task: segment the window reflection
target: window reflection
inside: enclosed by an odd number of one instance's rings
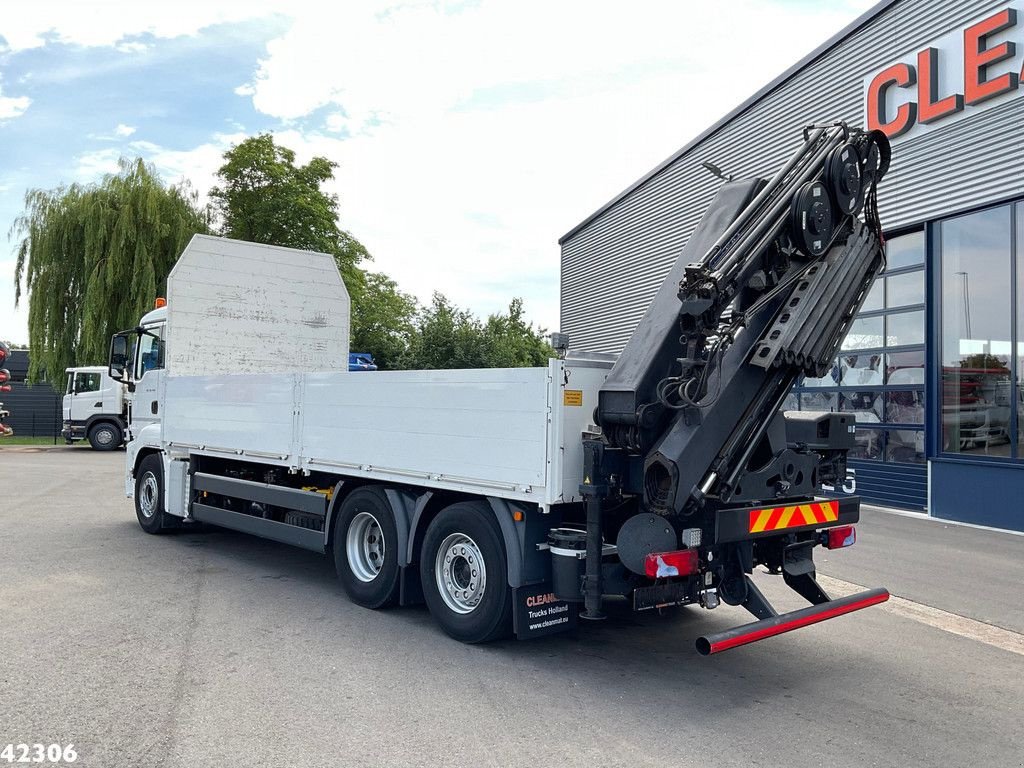
[[[892,353],[886,354],[886,383],[893,385],[921,385],[925,384],[924,354],[923,350]]]
[[[847,350],[874,348],[883,346],[883,317],[858,318],[852,323],[841,348]]]
[[[837,405],[838,394],[834,392],[805,392],[800,395],[801,410],[820,411],[834,411],[838,410]]]
[[[941,224],[942,324],[942,445],[944,451],[965,454],[1010,455],[1010,412],[1018,397],[1011,394],[1010,271],[1010,206],[1004,206],[948,220]]]
[[[1017,361],[1017,379],[1014,396],[1017,412],[1017,457],[1021,458],[1021,446],[1024,441],[1024,374],[1024,329],[1024,263],[1024,202],[1017,202],[1016,207],[1017,289],[1017,311],[1016,326],[1018,343],[1016,351]]]
[[[890,314],[886,316],[886,331],[887,335],[886,346],[904,346],[924,343],[924,315],[923,311],[914,312]]]
[[[882,393],[877,391],[865,391],[863,392],[848,392],[840,394],[840,410],[853,413],[858,424],[877,424],[883,421],[883,404]]]
[[[875,280],[860,310],[862,312],[868,312],[883,309],[884,303],[884,296],[885,282],[884,278],[880,277]]]
[[[992,454],[993,447],[1010,442],[1011,380],[1010,307],[1010,206],[1003,206],[942,222],[942,446],[944,451],[962,454]]]
[[[882,457],[883,449],[884,431],[879,429],[862,428],[858,425],[855,437],[856,446],[848,452],[848,457],[853,459],[870,460],[878,460]]]
[[[887,277],[886,282],[886,305],[889,309],[925,303],[924,288],[924,270],[919,270],[913,272]]]
[[[885,460],[890,462],[925,463],[924,431],[920,429],[903,429],[901,430],[886,430],[885,445]]]
[[[841,385],[846,386],[869,386],[880,385],[884,382],[881,367],[882,356],[879,352],[869,354],[845,354],[840,357],[839,364],[841,371]]]
[[[890,239],[886,242],[886,266],[888,270],[896,269],[924,263],[924,231],[918,231]]]
[[[890,391],[885,394],[885,415],[887,423],[912,424],[923,424],[925,415],[923,390],[909,390],[907,391]]]

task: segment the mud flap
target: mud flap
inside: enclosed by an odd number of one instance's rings
[[[530,639],[575,629],[577,622],[578,604],[556,599],[549,581],[543,583],[513,588],[513,628],[517,639]]]

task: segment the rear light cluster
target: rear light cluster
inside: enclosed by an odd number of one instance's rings
[[[660,578],[691,575],[697,573],[699,569],[699,559],[697,549],[685,549],[676,551],[648,554],[645,559],[645,574],[652,578]]]
[[[821,543],[828,549],[838,549],[847,547],[853,545],[856,541],[856,532],[853,525],[835,527],[821,533]]]

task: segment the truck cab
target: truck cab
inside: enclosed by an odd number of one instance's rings
[[[113,450],[124,444],[128,426],[123,384],[110,378],[107,367],[97,366],[66,368],[67,380],[63,401],[63,422],[62,435],[68,444],[87,439],[95,450]]]
[[[167,306],[159,306],[140,318],[139,331],[136,335],[132,357],[132,374],[130,379],[133,383],[129,393],[130,433],[133,440],[144,427],[160,422],[159,399],[165,368],[165,343],[167,316]]]
[[[124,387],[127,410],[127,441],[136,440],[144,427],[160,423],[159,400],[164,378],[165,364],[167,312],[165,299],[159,298],[154,309],[144,315],[136,328],[115,334],[112,340],[107,372],[110,377]]]

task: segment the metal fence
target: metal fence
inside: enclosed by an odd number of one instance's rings
[[[28,365],[28,352],[24,350],[13,350],[7,367],[12,373],[11,392],[0,394],[0,401],[9,415],[4,422],[14,430],[14,435],[18,437],[51,437],[56,444],[62,428],[62,396],[48,382],[29,386],[25,381]]]

